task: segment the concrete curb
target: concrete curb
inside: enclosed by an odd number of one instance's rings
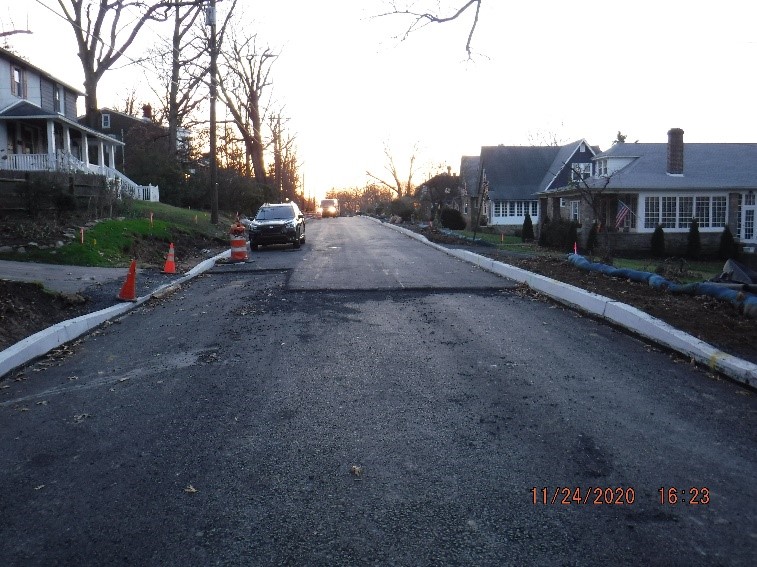
[[[450,249],[429,241],[426,237],[402,227],[372,219],[390,228],[459,259],[477,265],[483,269],[523,284],[561,303],[612,323],[654,342],[684,355],[698,363],[721,373],[738,382],[754,387],[757,383],[757,365],[721,351],[713,346],[635,308],[618,301],[537,274],[464,250]]]
[[[60,346],[75,339],[111,319],[121,315],[142,304],[152,297],[160,297],[178,287],[184,282],[212,268],[217,260],[230,257],[230,249],[222,253],[200,263],[179,279],[164,285],[132,302],[118,304],[102,310],[59,323],[36,333],[0,352],[0,378],[20,366],[43,355]]]

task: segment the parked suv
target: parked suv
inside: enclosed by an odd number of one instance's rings
[[[294,248],[299,248],[305,241],[305,227],[304,216],[298,207],[294,202],[274,204],[265,204],[261,206],[254,218],[247,223],[250,245],[255,250],[259,245],[278,244],[292,244]]]

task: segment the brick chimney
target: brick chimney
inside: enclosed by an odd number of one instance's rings
[[[143,120],[148,121],[152,121],[152,109],[150,104],[146,104],[142,106],[143,114]]]
[[[667,173],[673,175],[683,175],[684,163],[684,148],[683,137],[684,131],[679,128],[673,128],[668,131],[667,160]]]

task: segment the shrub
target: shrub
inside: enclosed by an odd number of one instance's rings
[[[529,242],[534,240],[534,233],[532,220],[530,214],[526,213],[522,228],[521,238],[523,242]]]
[[[405,197],[391,201],[389,209],[391,214],[398,216],[405,222],[409,222],[414,212],[412,201],[410,198]]]
[[[701,253],[701,241],[697,220],[692,218],[688,234],[687,243],[686,256],[690,259],[698,259]]]
[[[542,234],[539,243],[545,246],[562,250],[572,250],[575,242],[577,241],[577,223],[562,219],[557,219],[547,223],[545,222],[542,227]]]
[[[546,236],[548,227],[550,220],[548,216],[545,216],[542,223],[539,238],[538,244],[541,246],[547,246],[547,241]]]
[[[652,236],[650,245],[651,249],[651,255],[656,258],[661,258],[665,256],[665,236],[664,231],[661,225],[657,225],[654,231]]]
[[[726,226],[721,234],[719,243],[718,256],[721,260],[737,259],[739,254],[739,249],[737,244],[729,227],[726,224]]]
[[[587,251],[592,255],[597,246],[597,241],[599,228],[597,222],[594,222],[589,232],[586,245]]]
[[[466,227],[466,222],[461,212],[455,209],[449,208],[444,208],[441,212],[440,219],[443,227],[453,230],[464,230]]]

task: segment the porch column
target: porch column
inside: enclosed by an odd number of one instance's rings
[[[88,169],[90,164],[89,153],[89,148],[88,137],[86,132],[82,132],[82,147],[83,153],[82,160]]]
[[[109,147],[109,166],[111,169],[115,169],[115,157],[116,145],[112,143]]]
[[[105,164],[104,145],[103,141],[99,139],[98,144],[98,165],[102,174],[105,170]]]
[[[55,170],[56,156],[55,138],[54,131],[54,122],[51,120],[47,120],[46,123],[47,149],[48,163],[46,169],[51,170]]]
[[[71,148],[70,129],[68,125],[63,125],[63,142],[64,146],[63,149],[65,153],[70,154],[71,152]]]

